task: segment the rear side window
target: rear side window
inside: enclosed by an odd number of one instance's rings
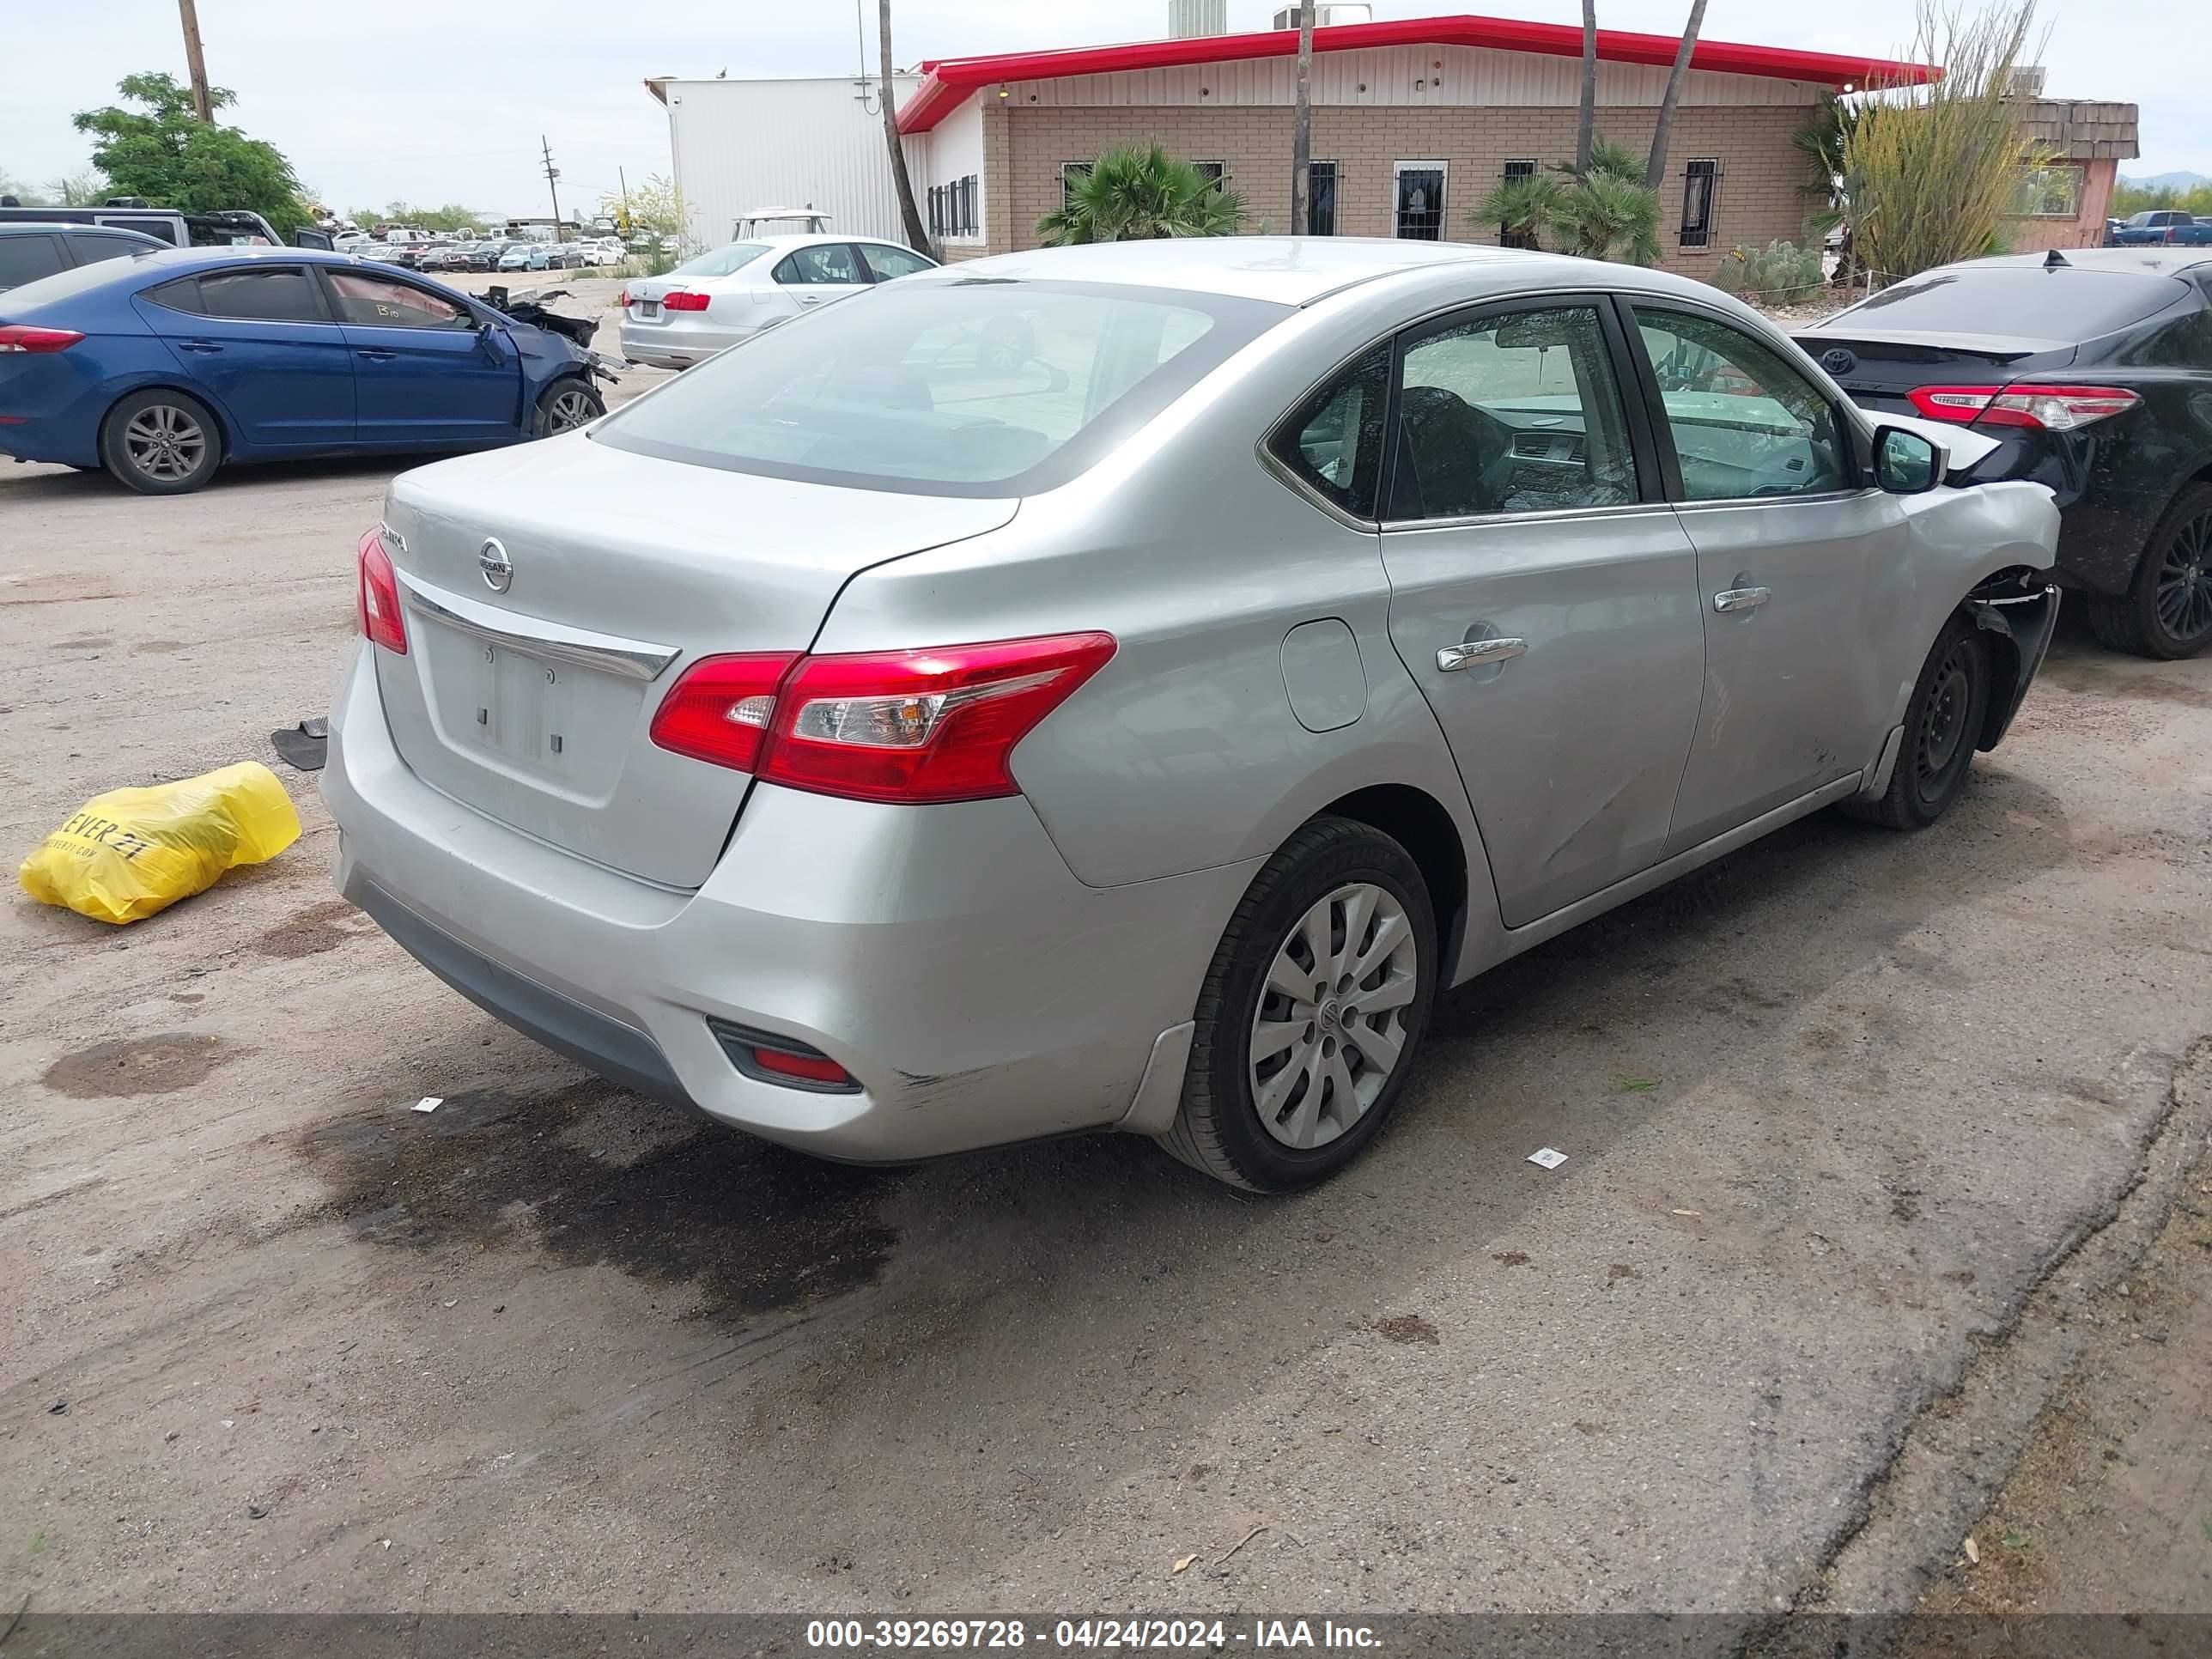
[[[658,388],[592,428],[594,441],[667,459],[769,476],[911,493],[977,496],[1025,495],[1066,482],[1109,452],[1287,309],[1260,301],[1101,284],[926,280],[892,283],[771,329]]]
[[[326,320],[307,275],[300,268],[258,267],[205,273],[199,277],[200,299],[204,313],[211,317],[253,321],[319,323]]]
[[[135,217],[121,216],[111,216],[100,218],[97,223],[131,230],[152,236],[171,246],[181,246],[175,220],[160,217]]]
[[[871,280],[861,271],[857,250],[848,244],[824,244],[798,249],[775,265],[773,278],[778,284],[799,286],[814,285],[850,285],[864,283]]]
[[[2179,284],[2171,277],[2139,272],[2009,265],[1957,267],[1932,272],[1894,284],[1822,325],[1823,333],[1844,333],[1852,326],[1980,335],[2076,343],[2130,326],[2172,304],[2181,296]]]
[[[88,264],[152,250],[133,237],[98,233],[73,234],[67,238],[69,247],[78,264]]]
[[[203,314],[198,277],[185,276],[166,283],[147,291],[142,297],[173,310],[191,314]]]
[[[12,289],[53,274],[67,267],[58,239],[50,234],[0,235],[0,289]]]
[[[1372,349],[1315,392],[1279,426],[1268,446],[1276,459],[1317,493],[1357,518],[1376,519],[1391,351],[1387,341]]]

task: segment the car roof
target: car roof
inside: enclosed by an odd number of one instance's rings
[[[150,248],[165,248],[173,245],[125,226],[95,224],[73,221],[9,221],[0,223],[0,234],[57,234],[78,235],[124,236],[143,242]]]
[[[1479,267],[1495,276],[1500,288],[1558,277],[1570,286],[1590,286],[1593,272],[1607,272],[1624,285],[1710,297],[1710,287],[1655,270],[1608,266],[1596,261],[1486,244],[1346,237],[1232,236],[1125,241],[1042,249],[964,261],[902,279],[906,282],[971,281],[979,278],[1048,280],[1149,287],[1252,299],[1297,307],[1364,283],[1448,266]]]

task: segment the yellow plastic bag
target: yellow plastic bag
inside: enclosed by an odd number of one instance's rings
[[[264,862],[288,848],[301,834],[300,820],[281,781],[259,763],[245,762],[167,785],[114,790],[96,797],[46,839],[20,866],[20,883],[35,899],[119,925],[141,919],[209,887],[232,867]]]

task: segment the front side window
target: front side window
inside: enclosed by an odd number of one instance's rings
[[[1268,446],[1272,453],[1310,488],[1357,518],[1376,518],[1391,353],[1387,341],[1369,351],[1313,394],[1278,428]]]
[[[1634,307],[1642,338],[1655,373],[1679,462],[1686,500],[1705,501],[1819,494],[1852,487],[1856,470],[1848,463],[1839,414],[1814,386],[1770,347],[1729,325],[1705,316],[1638,305]]]
[[[341,322],[357,325],[466,330],[475,328],[475,322],[465,308],[428,291],[398,280],[349,270],[333,270],[328,273]]]
[[[1400,162],[1395,171],[1394,234],[1400,239],[1440,240],[1443,218],[1446,171],[1443,162]]]
[[[775,267],[774,280],[780,284],[795,286],[861,285],[870,280],[860,270],[858,253],[849,244],[829,243],[803,247],[789,254]]]
[[[1066,481],[1113,448],[1235,350],[1288,313],[1263,301],[1101,285],[1016,282],[966,284],[930,280],[887,283],[862,304],[824,306],[716,357],[623,409],[592,430],[595,440],[666,459],[774,477],[913,493],[976,496],[1024,495]]]
[[[1518,310],[1437,325],[1411,337],[1403,352],[1398,402],[1396,468],[1389,516],[1395,520],[1452,519],[1486,514],[1620,506],[1638,501],[1638,480],[1622,401],[1596,309],[1585,305]]]
[[[257,266],[247,269],[205,272],[199,278],[199,295],[204,314],[212,317],[250,321],[316,323],[326,321],[307,273],[300,268]]]

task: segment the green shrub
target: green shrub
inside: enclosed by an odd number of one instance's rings
[[[1798,248],[1788,240],[1775,240],[1762,251],[1738,245],[1723,259],[1713,280],[1723,290],[1751,302],[1771,304],[1797,303],[1809,298],[1824,285],[1821,251],[1816,247]]]

